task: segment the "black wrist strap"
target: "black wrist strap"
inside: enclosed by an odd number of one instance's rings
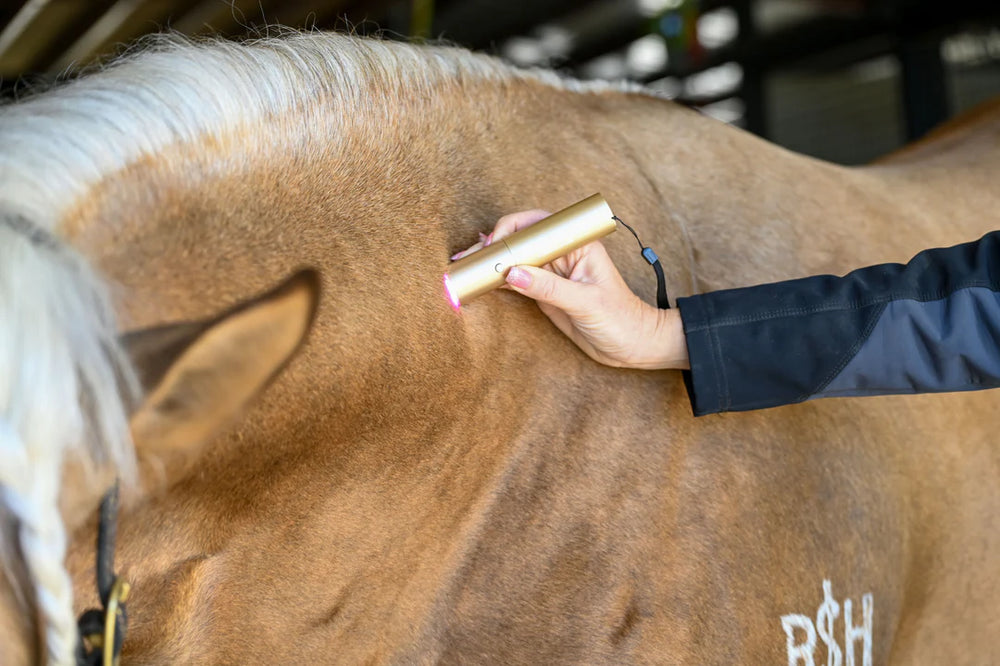
[[[642,256],[653,268],[656,274],[657,282],[657,307],[660,309],[670,309],[670,305],[666,285],[664,271],[657,255],[650,247],[645,247],[642,243],[634,229],[616,216],[612,218],[629,230],[636,239],[640,247]]]
[[[660,309],[670,309],[670,305],[666,288],[664,271],[656,253],[649,246],[642,249],[642,255],[653,268],[656,274],[657,280],[657,307]]]

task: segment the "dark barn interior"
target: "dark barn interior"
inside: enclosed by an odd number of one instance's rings
[[[791,149],[842,163],[863,163],[918,137],[946,119],[1000,92],[1000,3],[990,0],[535,0],[531,3],[499,0],[11,0],[0,6],[0,73],[3,95],[10,97],[113,55],[144,34],[168,29],[189,35],[218,34],[237,38],[272,33],[275,24],[298,29],[346,30],[393,39],[438,39],[501,56],[519,65],[552,67],[579,78],[634,79]]]

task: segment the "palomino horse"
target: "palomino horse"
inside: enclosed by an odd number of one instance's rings
[[[536,206],[555,210],[599,190],[663,258],[672,295],[907,259],[923,248],[971,240],[997,225],[1000,115],[986,113],[882,164],[851,170],[793,154],[641,91],[563,81],[457,50],[306,34],[244,45],[167,41],[92,75],[7,107],[0,119],[1,300],[2,371],[5,588],[0,620],[2,662],[68,661],[74,639],[55,497],[60,492],[75,610],[94,605],[94,508],[115,474],[125,479],[116,563],[132,587],[124,659],[141,663],[450,663],[980,664],[995,660],[1000,604],[1000,455],[996,393],[827,400],[753,413],[693,418],[679,373],[617,370],[595,364],[555,330],[534,304],[510,292],[493,292],[454,314],[440,291],[446,260],[507,212]],[[651,301],[654,281],[629,236],[605,241],[630,285]],[[308,273],[259,298],[301,265],[321,270],[322,294],[307,343],[265,391],[308,329],[317,292]],[[111,302],[128,340],[119,346],[104,305]],[[145,386],[145,400],[129,402],[133,375]],[[126,444],[126,413],[137,454]]]

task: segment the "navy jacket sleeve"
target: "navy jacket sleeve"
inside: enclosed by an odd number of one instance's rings
[[[824,275],[739,289],[724,290],[678,299],[692,368],[685,376],[695,415],[770,407],[822,397],[956,391],[1000,387],[1000,232],[991,232],[976,242],[922,252],[906,264],[885,264],[859,269],[843,277]]]

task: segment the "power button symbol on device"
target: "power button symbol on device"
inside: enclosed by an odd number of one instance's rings
[[[499,262],[495,264],[494,268],[495,272],[500,273],[504,271],[505,267],[504,263],[500,262]]]

